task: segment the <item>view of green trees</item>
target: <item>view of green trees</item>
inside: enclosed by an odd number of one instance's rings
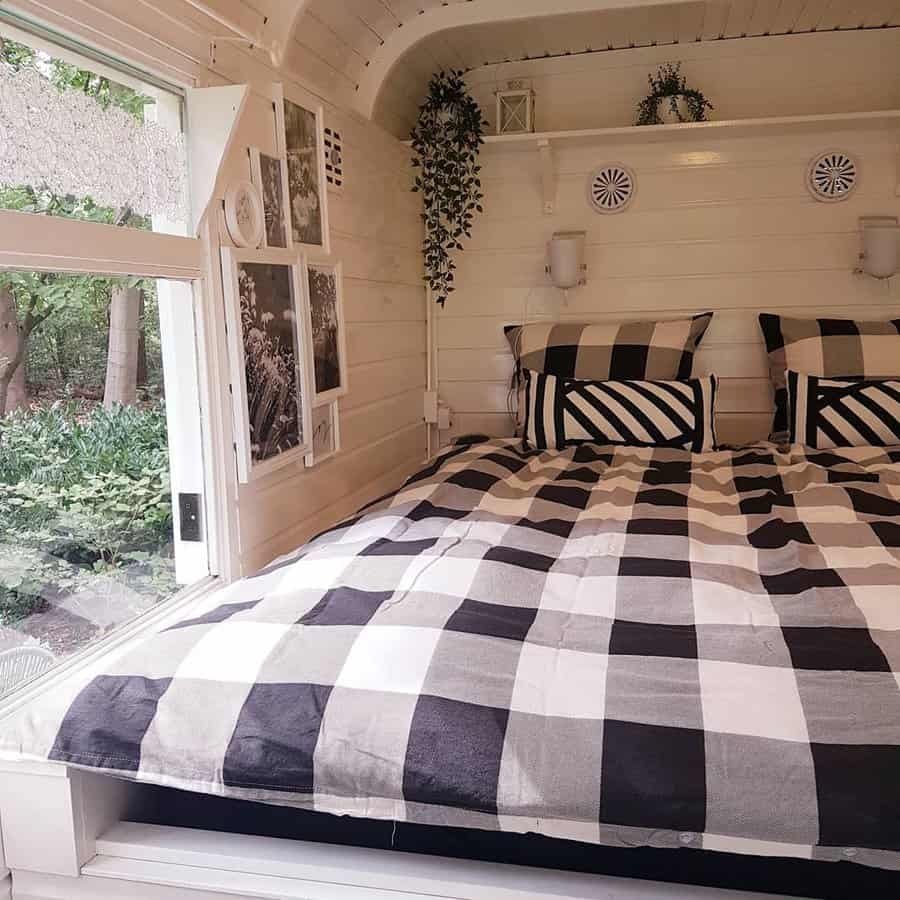
[[[152,281],[33,272],[0,272],[0,649],[10,645],[9,628],[27,632],[58,653],[71,651],[111,626],[121,613],[98,613],[98,604],[113,599],[133,606],[132,614],[174,591],[171,533],[172,521],[156,288]],[[35,68],[61,91],[82,91],[103,106],[117,105],[141,120],[151,97],[18,43],[0,38],[0,65]],[[99,207],[89,197],[57,196],[41,185],[0,185],[0,207],[36,215],[59,216],[147,230],[152,223],[129,209]]]

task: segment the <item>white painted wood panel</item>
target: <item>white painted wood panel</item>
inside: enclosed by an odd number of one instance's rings
[[[366,501],[374,499],[384,491],[368,490],[386,473],[395,470],[402,462],[421,463],[425,456],[424,428],[418,424],[396,432],[381,440],[354,451],[342,453],[309,474],[301,472],[271,479],[262,483],[263,487],[244,498],[244,514],[242,518],[242,534],[247,552],[254,560],[268,556],[273,557],[290,551],[300,544],[284,538],[303,532],[303,539],[309,538],[304,525],[318,513],[326,513],[327,524],[335,524],[340,516],[352,514],[352,509],[335,515],[334,506],[345,497],[369,495]]]
[[[329,194],[333,256],[342,261],[345,278],[349,395],[341,401],[342,453],[315,469],[291,468],[239,489],[242,571],[250,572],[354,511],[355,507],[396,486],[425,456],[421,403],[425,366],[424,293],[419,281],[421,233],[416,199],[408,191],[408,151],[393,139],[331,107],[325,117],[344,136],[348,179],[343,194]]]
[[[823,67],[805,65],[797,59],[792,77],[779,83],[778,70],[814,45],[831,41],[837,28],[846,36],[859,27],[878,28],[896,17],[896,9],[877,0],[712,0],[657,4],[609,4],[598,2],[569,15],[562,6],[534,6],[531,14],[540,18],[474,22],[479,11],[473,10],[471,23],[448,28],[449,19],[459,19],[451,8],[423,20],[409,22],[405,30],[386,35],[386,44],[375,48],[363,66],[354,66],[353,77],[359,80],[358,105],[368,115],[374,100],[374,118],[401,136],[415,119],[421,62],[430,59],[432,69],[482,67],[486,95],[511,79],[532,76],[539,96],[538,117],[577,117],[621,123],[631,120],[635,101],[643,94],[648,63],[682,58],[690,75],[702,78],[723,118],[762,114],[748,108],[817,104],[833,108],[835,103],[861,109],[878,91],[878,83],[867,78],[866,71],[879,63],[863,54],[842,52]],[[620,83],[593,92],[594,103],[583,103],[562,85],[547,82],[546,74],[594,68],[598,64],[622,69]],[[713,82],[705,58],[719,58],[722,48],[702,43],[728,38],[727,56],[744,56],[748,45],[761,36],[777,36],[783,59],[775,61],[772,43],[756,44],[755,53],[781,65],[758,66],[759,60],[723,73]],[[857,47],[869,41],[883,47],[896,46],[897,36],[874,33],[854,36]],[[829,86],[814,96],[804,97],[806,86],[827,82]],[[760,83],[779,91],[762,99],[753,88]],[[895,68],[897,64],[887,49],[884,64]],[[544,60],[539,72],[531,65],[532,60]],[[411,31],[423,38],[411,46]],[[585,127],[570,123],[557,128]]]
[[[682,69],[692,86],[700,87],[715,106],[710,119],[735,119],[765,116],[860,111],[897,107],[900,103],[900,38],[896,32],[880,30],[759,37],[723,42],[706,42],[631,49],[527,61],[503,62],[478,68],[466,77],[491,124],[494,119],[493,92],[511,79],[523,79],[535,89],[537,131],[549,131],[633,124],[636,104],[647,92],[647,77],[660,63],[674,59],[682,61]],[[713,32],[728,28],[739,8],[736,2],[729,3],[725,25],[710,21]],[[753,11],[752,1],[743,9]]]
[[[454,410],[454,426],[444,439],[469,431],[507,436],[513,428],[507,410],[512,359],[502,326],[525,320],[614,321],[682,317],[709,310],[716,314],[695,360],[695,373],[720,376],[719,430],[722,441],[761,439],[768,433],[772,405],[767,359],[756,317],[761,309],[801,316],[880,318],[900,316],[900,293],[893,285],[853,274],[859,250],[858,219],[863,215],[900,213],[895,187],[897,178],[896,135],[889,130],[830,131],[824,126],[803,133],[725,137],[707,134],[650,144],[624,135],[620,141],[557,143],[553,160],[558,179],[555,213],[541,215],[541,173],[537,151],[526,144],[489,144],[484,151],[485,214],[476,222],[472,241],[459,257],[457,289],[438,316],[439,391]],[[746,92],[742,102],[775,112],[792,102],[802,113],[818,93],[835,57],[843,77],[866,79],[872,109],[894,104],[895,85],[863,72],[873,55],[897,42],[892,35],[861,34],[827,36],[799,43],[746,41],[683,48],[709,84],[730,98],[732,90]],[[597,119],[614,115],[619,96],[659,50],[523,63],[477,70],[468,76],[478,96],[486,98],[500,74],[514,71],[534,85],[544,117],[538,128],[561,128],[576,124],[567,111],[578,111],[580,127],[613,123]],[[846,203],[818,204],[806,191],[804,179],[809,158],[829,146],[845,147],[860,158],[862,177],[857,192]],[[586,176],[601,162],[622,160],[636,171],[637,191],[633,205],[623,215],[601,216],[592,212],[585,200]],[[585,229],[588,284],[563,294],[547,284],[546,242],[555,230]],[[734,31],[753,27],[754,3],[728,6]],[[772,89],[775,80],[788,82],[788,51],[793,52],[796,77],[783,98]],[[735,84],[740,70],[745,84]],[[830,98],[840,108],[840,94]]]

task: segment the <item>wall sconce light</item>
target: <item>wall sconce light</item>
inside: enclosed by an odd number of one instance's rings
[[[549,243],[549,263],[545,269],[554,285],[563,290],[586,284],[586,265],[584,261],[586,233],[583,231],[555,232]]]
[[[860,266],[856,271],[880,279],[890,278],[897,272],[900,255],[900,227],[897,217],[889,216],[872,216],[859,218],[861,243]]]

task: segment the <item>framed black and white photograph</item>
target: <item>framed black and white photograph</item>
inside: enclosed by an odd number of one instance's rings
[[[246,250],[222,248],[226,303],[239,476],[245,483],[304,456],[312,448],[311,405],[303,360],[308,351],[306,333],[308,319],[302,265],[293,253],[276,250]]]
[[[287,174],[290,222],[293,244],[329,252],[329,237],[322,106],[311,103],[307,104],[284,98],[279,107],[279,130],[283,135]]]
[[[342,267],[340,263],[316,262],[309,259],[304,266],[308,302],[309,318],[310,375],[315,406],[326,403],[346,394],[348,389],[343,302]]]
[[[335,455],[340,449],[340,439],[339,406],[337,400],[314,408],[312,412],[312,448],[305,458],[306,466],[311,467],[323,462]]]
[[[263,242],[265,225],[262,199],[257,186],[249,181],[242,180],[233,184],[227,189],[224,199],[224,210],[226,226],[230,238],[236,246],[246,248],[256,248]]]
[[[261,193],[264,216],[263,246],[271,248],[289,248],[293,242],[288,217],[289,200],[286,167],[283,159],[263,153],[258,148],[250,148],[251,171],[253,182]]]

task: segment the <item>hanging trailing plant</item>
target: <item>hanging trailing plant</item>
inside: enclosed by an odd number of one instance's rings
[[[479,159],[485,124],[480,107],[467,91],[462,72],[452,70],[435,74],[429,83],[428,96],[420,109],[417,123],[411,135],[411,143],[414,155],[412,165],[418,170],[412,190],[423,194],[425,234],[423,245],[425,282],[441,306],[454,289],[455,263],[452,252],[463,249],[462,238],[471,238],[471,227],[475,214],[483,211]]]
[[[657,73],[648,75],[650,93],[638,104],[636,126],[664,124],[660,114],[660,107],[672,114],[665,118],[679,122],[696,122],[705,121],[707,111],[715,108],[700,91],[687,87],[686,79],[681,73],[681,62],[664,64],[658,68]]]

